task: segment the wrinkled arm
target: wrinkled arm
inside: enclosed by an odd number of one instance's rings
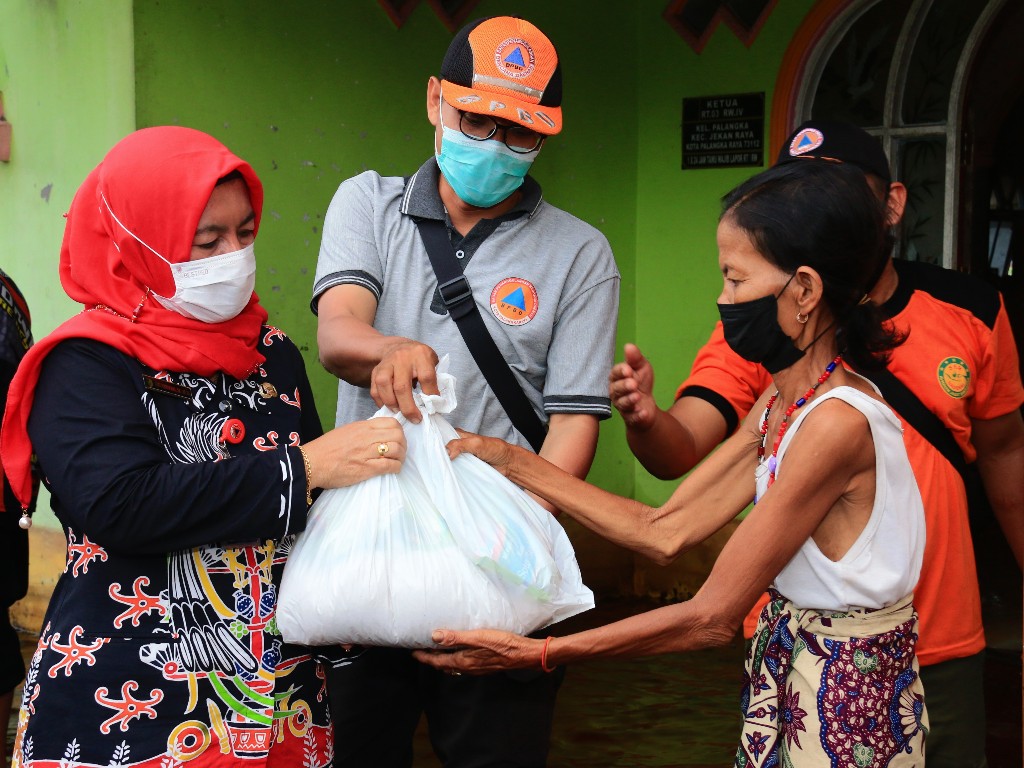
[[[839,499],[853,487],[874,488],[874,447],[862,414],[832,408],[826,417],[806,421],[801,430],[801,440],[793,442],[787,453],[787,469],[730,537],[703,586],[692,599],[572,635],[551,638],[545,658],[548,666],[591,658],[630,657],[700,649],[726,643],[734,635],[749,607],[822,522]],[[682,483],[679,490],[661,510],[650,510],[650,519],[639,517],[645,510],[640,505],[590,488],[544,468],[542,460],[516,448],[508,465],[510,478],[526,479],[526,486],[559,496],[559,505],[576,516],[582,506],[617,507],[609,516],[609,522],[633,515],[624,528],[654,528],[660,520],[672,520],[687,506],[697,508],[706,503],[726,503],[730,498],[728,492],[705,502],[712,480],[703,476],[723,469],[716,460],[736,462],[732,451],[743,440],[734,436]],[[456,632],[443,629],[435,633],[434,641],[448,648],[469,647],[453,653],[415,652],[416,658],[439,669],[482,673],[511,668],[537,668],[545,642],[496,631]],[[718,485],[731,487],[736,481],[735,474],[719,475]],[[707,510],[684,516],[690,520],[705,518]],[[753,475],[749,463],[742,473]]]
[[[664,506],[653,508],[635,501],[621,498],[569,476],[537,457],[517,452],[509,473],[510,479],[551,502],[558,508],[606,539],[644,555],[661,564],[668,563],[724,526],[750,502],[753,496],[753,447],[747,435],[738,433],[683,482]]]
[[[1019,566],[1024,568],[1024,496],[1021,492],[1021,483],[1024,476],[1024,422],[1018,409],[1003,416],[985,420],[973,420],[972,425],[972,441],[977,451],[977,463],[988,499]]]
[[[548,431],[539,455],[555,466],[577,478],[584,479],[591,467],[596,450],[598,435],[598,422],[596,417],[586,414],[552,414],[549,421]],[[542,498],[533,496],[539,503],[550,511],[557,513],[555,506]]]
[[[463,439],[449,443],[449,453],[454,457],[463,451],[473,453],[494,466],[511,480],[551,503],[609,541],[645,555],[660,563],[669,563],[682,552],[719,530],[751,501],[754,489],[753,478],[757,435],[745,425],[680,485],[668,502],[662,508],[653,508],[630,499],[622,498],[580,480],[531,452],[496,439],[465,434]]]

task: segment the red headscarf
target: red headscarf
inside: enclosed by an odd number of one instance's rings
[[[218,180],[234,171],[240,172],[248,188],[258,232],[263,202],[263,188],[253,169],[214,138],[194,129],[170,126],[141,129],[120,141],[88,176],[76,194],[68,214],[60,257],[60,279],[65,292],[85,309],[34,345],[21,363],[10,387],[0,440],[0,458],[13,491],[24,506],[31,496],[30,447],[27,424],[43,358],[58,342],[71,338],[95,339],[126,353],[151,368],[209,376],[222,371],[239,380],[248,376],[265,358],[256,350],[261,328],[267,317],[255,293],[240,314],[228,321],[210,324],[187,318],[163,307],[149,295],[174,296],[175,287],[169,266],[154,251],[171,263],[188,262],[197,225]]]

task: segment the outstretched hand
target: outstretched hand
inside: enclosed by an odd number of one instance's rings
[[[612,403],[622,416],[628,428],[644,431],[653,427],[658,408],[653,396],[654,374],[653,367],[635,344],[627,343],[624,349],[625,360],[613,367],[609,375],[609,395]]]
[[[421,662],[449,674],[464,673],[479,675],[503,670],[540,667],[544,641],[524,637],[507,632],[495,630],[456,631],[448,630],[435,630],[431,639],[440,645],[441,649],[413,651],[413,656]]]

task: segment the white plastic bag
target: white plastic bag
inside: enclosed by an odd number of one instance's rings
[[[315,645],[341,643],[415,648],[433,646],[430,633],[437,628],[462,629],[497,628],[524,634],[594,607],[593,594],[583,583],[570,541],[556,519],[522,490],[481,460],[465,453],[451,462],[444,446],[458,435],[440,415],[455,408],[454,377],[446,373],[447,357],[438,367],[439,396],[414,395],[424,417],[417,425],[398,415],[408,442],[407,457],[400,474],[375,477],[349,487],[325,491],[311,509],[306,530],[298,536],[285,568],[276,620],[287,642]],[[385,407],[374,416],[393,416]]]

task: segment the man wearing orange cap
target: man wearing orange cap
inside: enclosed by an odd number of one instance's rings
[[[367,417],[384,404],[419,422],[412,396],[414,384],[428,394],[438,393],[435,372],[439,354],[449,356],[459,404],[449,418],[454,426],[528,446],[573,475],[585,477],[593,460],[600,420],[611,415],[606,376],[613,359],[619,277],[608,242],[598,230],[547,203],[528,171],[547,138],[561,132],[562,79],[556,51],[548,38],[530,22],[509,16],[474,21],[454,36],[439,73],[427,83],[427,115],[434,128],[433,155],[412,177],[382,177],[371,170],[342,183],[327,212],[313,293],[321,362],[339,377],[338,425]],[[422,712],[427,715],[432,745],[445,766],[543,766],[546,762],[555,695],[563,673],[505,673],[481,677],[445,676],[415,661],[408,650],[375,648],[355,653],[329,674],[338,766],[411,766],[412,736]]]

